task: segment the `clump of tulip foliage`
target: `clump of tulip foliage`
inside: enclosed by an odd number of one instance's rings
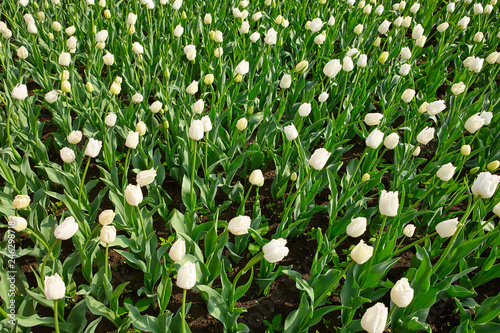
[[[455,331],[500,332],[500,295],[478,298],[478,289],[499,278],[500,158],[499,28],[497,0],[448,2],[329,0],[294,1],[262,0],[223,1],[165,0],[121,1],[89,0],[4,0],[0,5],[0,145],[0,206],[2,234],[0,282],[0,329],[7,332],[36,332],[43,325],[60,332],[103,332],[104,319],[118,331],[190,332],[189,296],[196,292],[205,300],[206,312],[220,322],[225,332],[249,332],[239,300],[249,298],[252,285],[265,295],[278,277],[292,280],[300,295],[291,311],[273,323],[273,328],[289,332],[316,331],[315,325],[335,318],[336,329],[345,332],[431,332],[430,309],[444,299],[454,299],[448,311],[461,314]],[[143,277],[142,286],[133,291],[109,260],[114,254]],[[289,244],[313,238],[312,263],[305,273],[290,260],[304,255]],[[264,194],[278,217],[270,219],[260,205]],[[410,259],[401,264],[396,280],[389,274],[403,254]],[[174,308],[170,301],[174,294],[182,294],[182,304]],[[31,262],[31,271],[21,269],[21,262]],[[280,313],[269,312],[268,320]],[[126,295],[133,292],[136,302]]]

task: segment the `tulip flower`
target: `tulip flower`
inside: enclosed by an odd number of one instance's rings
[[[235,217],[229,221],[227,229],[234,235],[241,235],[248,234],[248,230],[250,227],[251,221],[250,217],[241,215],[236,217]]]
[[[352,249],[351,253],[351,257],[353,261],[360,265],[363,264],[371,258],[374,250],[372,246],[366,245],[363,240],[359,240],[361,241]]]
[[[406,103],[410,103],[413,99],[415,95],[415,90],[411,89],[406,89],[403,93],[401,97],[402,100]]]
[[[100,237],[101,242],[108,244],[114,242],[116,238],[116,228],[113,226],[106,225],[101,228]]]
[[[299,115],[303,117],[307,117],[310,114],[311,110],[311,104],[309,103],[305,103],[301,104],[298,110]]]
[[[379,147],[382,142],[384,137],[384,133],[377,129],[375,129],[367,136],[366,141],[366,145],[371,148],[376,149]]]
[[[60,156],[64,163],[72,163],[75,159],[76,157],[74,152],[71,148],[65,147],[60,150]]]
[[[79,227],[74,218],[70,216],[71,217],[68,217],[55,229],[54,234],[55,237],[60,240],[66,240],[72,237],[78,231]]]
[[[470,155],[471,151],[471,146],[469,145],[463,145],[461,148],[461,154],[465,156],[466,156]]]
[[[500,202],[498,203],[494,206],[492,211],[496,216],[500,217]]]
[[[425,127],[417,136],[417,141],[421,144],[425,145],[433,139],[435,131],[435,128],[433,128]]]
[[[400,139],[398,134],[395,132],[396,133],[392,133],[385,138],[384,141],[384,146],[388,149],[390,150],[395,148],[398,144]]]
[[[286,136],[289,141],[292,141],[298,137],[298,133],[296,128],[295,128],[294,124],[290,124],[290,125],[284,127],[283,129]]]
[[[262,252],[263,250],[265,260],[271,263],[275,263],[282,260],[289,253],[289,249],[285,246],[287,242],[284,238],[280,238],[278,239],[274,239],[262,247]]]
[[[30,197],[26,195],[16,195],[16,196],[13,201],[13,206],[17,209],[23,209],[27,207],[28,207],[31,201]]]
[[[391,299],[398,307],[403,308],[409,305],[412,300],[414,295],[414,291],[411,287],[409,283],[407,278],[402,278],[397,281],[393,288],[391,290],[390,295]]]
[[[196,47],[193,45],[188,45],[184,47],[184,52],[186,56],[186,58],[190,61],[194,61],[196,57]]]
[[[248,124],[248,122],[246,118],[241,118],[237,121],[236,128],[240,131],[242,131],[246,129]]]
[[[192,83],[186,88],[186,92],[191,95],[194,95],[198,90],[198,81],[192,81]]]
[[[139,132],[129,131],[125,142],[125,146],[131,149],[135,149],[137,146],[139,142]]]
[[[469,132],[473,134],[474,133],[482,127],[485,123],[485,119],[481,117],[477,114],[476,114],[467,119],[467,120],[464,125],[465,129]]]
[[[96,140],[92,138],[90,138],[85,151],[85,155],[90,157],[95,158],[99,153],[102,147],[102,141]]]
[[[131,205],[132,206],[137,206],[142,202],[143,198],[143,196],[141,188],[139,184],[135,185],[130,184],[126,187],[125,192],[125,196],[127,203]]]
[[[379,206],[380,214],[393,217],[397,215],[398,210],[399,206],[398,195],[398,191],[394,191],[387,192],[386,190],[382,190],[379,202]]]
[[[388,308],[384,304],[379,302],[367,310],[364,314],[361,319],[361,327],[369,333],[382,333],[384,330],[386,325],[388,314]]]
[[[277,32],[272,28],[270,28],[267,32],[264,39],[264,42],[269,45],[275,45],[277,41]]]
[[[365,123],[370,126],[374,126],[379,124],[383,117],[383,115],[379,113],[370,113],[365,115],[364,120]]]
[[[337,59],[333,59],[326,64],[323,69],[323,73],[330,78],[334,78],[342,68],[342,66],[339,60]]]
[[[45,276],[44,285],[44,293],[47,300],[56,300],[64,298],[65,294],[65,285],[61,277],[56,273],[57,274],[55,274],[51,276]]]
[[[242,76],[248,73],[249,71],[249,62],[244,60],[243,60],[236,66],[235,71],[235,73],[238,74],[242,75]]]
[[[99,223],[104,226],[111,224],[115,216],[115,214],[113,210],[105,210],[101,212],[98,219]]]
[[[264,182],[264,177],[262,172],[260,169],[256,169],[250,174],[249,181],[251,184],[259,187],[263,186]]]
[[[323,169],[327,162],[331,154],[330,152],[323,148],[319,148],[315,150],[315,151],[311,156],[309,160],[309,163],[311,167],[319,171]]]
[[[479,174],[479,175],[472,185],[471,190],[476,196],[480,196],[482,198],[491,198],[494,194],[498,185],[500,182],[500,176],[491,174],[490,172],[483,172]]]
[[[205,133],[210,131],[212,128],[212,124],[209,116],[207,115],[203,117],[202,116],[201,120],[203,124],[203,129]]]
[[[196,283],[196,268],[195,264],[190,262],[186,262],[178,271],[176,284],[179,288],[186,289],[190,289],[194,287]]]
[[[363,217],[357,217],[359,218],[352,219],[350,223],[347,227],[346,229],[346,233],[351,237],[356,238],[360,236],[366,231],[367,223],[367,219]]]
[[[26,229],[27,225],[28,225],[26,219],[22,217],[16,216],[8,216],[8,223],[9,227],[13,228],[15,231],[19,232],[25,229]]]
[[[11,95],[14,99],[23,101],[28,95],[27,86],[23,84],[17,84],[13,89]]]
[[[111,127],[115,125],[116,124],[117,116],[115,113],[110,113],[106,116],[105,121],[106,126]]]
[[[407,237],[409,238],[413,237],[416,227],[412,224],[407,224],[403,230],[403,234]]]
[[[443,238],[445,238],[453,236],[453,235],[457,229],[458,223],[458,218],[454,218],[454,219],[445,220],[445,221],[439,223],[436,227],[436,232]]]
[[[456,169],[456,167],[454,167],[452,163],[448,163],[440,167],[441,168],[437,171],[436,175],[440,180],[444,181],[448,181],[452,178],[454,173]]]
[[[136,180],[138,185],[142,187],[142,186],[146,186],[150,184],[155,180],[156,175],[156,171],[153,167],[151,169],[139,172],[137,175]]]
[[[292,80],[291,79],[291,75],[289,74],[284,74],[282,78],[281,79],[280,84],[280,88],[283,89],[288,89],[291,85]]]
[[[170,257],[172,261],[177,262],[181,261],[184,257],[186,253],[186,250],[185,241],[179,238],[171,247],[169,251],[169,257]]]

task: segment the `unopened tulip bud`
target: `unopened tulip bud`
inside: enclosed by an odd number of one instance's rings
[[[136,179],[138,185],[142,187],[142,186],[146,186],[150,184],[154,181],[157,174],[155,168],[150,168],[152,169],[142,171],[137,174]]]
[[[55,237],[60,240],[66,240],[70,238],[78,231],[79,227],[74,218],[70,216],[71,217],[68,217],[55,229],[54,234]]]
[[[66,289],[64,282],[60,276],[57,273],[51,276],[45,276],[44,281],[44,294],[47,300],[58,300],[64,298]]]
[[[248,234],[248,229],[250,228],[251,222],[251,218],[247,216],[237,216],[229,221],[227,229],[234,235],[241,235]]]
[[[210,73],[208,74],[206,74],[204,78],[204,83],[207,85],[211,85],[214,81],[214,75]]]
[[[359,218],[352,219],[350,224],[348,225],[346,229],[346,233],[351,237],[356,238],[360,236],[366,231],[367,223],[367,219],[363,217],[357,217]]]
[[[362,176],[362,180],[363,182],[366,181],[370,180],[371,177],[370,174],[366,173]]]
[[[413,237],[416,227],[412,224],[407,224],[403,230],[403,234],[407,237],[409,238]]]
[[[116,239],[116,228],[113,226],[106,225],[101,228],[100,235],[100,241],[106,244],[113,243]]]
[[[236,125],[237,129],[240,131],[242,131],[246,129],[248,124],[248,122],[246,118],[243,118],[239,119]]]
[[[132,206],[137,206],[142,202],[143,198],[143,196],[141,188],[139,184],[135,185],[129,184],[125,190],[125,197],[128,204]]]
[[[294,182],[297,180],[298,176],[296,172],[293,172],[290,177],[291,181]]]
[[[487,164],[487,169],[492,172],[496,170],[500,165],[500,161],[496,160],[494,161],[493,161]]]
[[[12,203],[15,209],[23,209],[29,206],[29,205],[31,201],[30,197],[26,195],[16,195]]]
[[[109,210],[105,210],[100,213],[98,220],[101,225],[105,226],[111,224],[114,219],[115,215],[116,215],[114,211],[110,209]]]
[[[383,52],[382,52],[378,58],[378,62],[382,64],[385,63],[389,55],[390,54],[386,51],[385,51]]]
[[[9,227],[14,229],[15,231],[19,232],[24,230],[27,226],[27,222],[25,218],[16,216],[9,216],[8,219],[8,223]]]
[[[453,236],[457,228],[458,224],[458,218],[454,218],[454,219],[445,220],[445,221],[439,223],[436,227],[436,231],[440,236],[440,237],[444,238]]]
[[[111,13],[109,9],[106,9],[104,12],[104,16],[106,19],[110,19],[111,17]]]
[[[465,156],[466,156],[470,155],[471,151],[471,146],[469,145],[463,145],[461,148],[461,154]]]
[[[260,169],[256,169],[250,174],[249,181],[251,184],[259,187],[263,186],[264,182],[264,177],[262,172]]]
[[[146,124],[142,121],[139,121],[136,126],[135,130],[138,134],[139,132],[139,136],[144,136],[147,130]]]
[[[469,173],[472,175],[477,173],[480,169],[479,167],[475,167],[471,169]]]
[[[360,265],[364,263],[370,259],[372,257],[374,248],[373,247],[366,244],[365,244],[363,240],[362,240],[352,249],[351,253],[351,257],[353,261]]]
[[[363,26],[362,24],[358,24],[354,29],[355,30],[353,30],[356,35],[357,35],[361,34],[363,30]]]

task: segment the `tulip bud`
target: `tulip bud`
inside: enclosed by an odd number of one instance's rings
[[[353,70],[354,66],[353,62],[351,58],[352,57],[346,56],[343,60],[343,67],[342,67],[345,72],[349,72]]]
[[[309,160],[309,163],[314,169],[319,170],[323,169],[327,162],[331,154],[330,152],[323,148],[319,148],[315,150],[315,151],[311,156]]]
[[[410,59],[412,54],[411,55],[411,50],[407,47],[403,47],[401,50],[400,55],[401,59],[406,60]]]
[[[103,56],[103,60],[104,64],[108,66],[112,66],[114,63],[114,55],[108,52]]]
[[[246,129],[248,124],[248,122],[246,118],[241,118],[237,121],[236,128],[240,131],[242,131]]]
[[[483,172],[479,174],[479,175],[472,185],[471,190],[476,196],[480,196],[482,198],[491,198],[494,194],[498,185],[500,182],[500,176],[491,174],[490,172]]]
[[[367,223],[367,219],[363,217],[360,217],[353,219],[347,227],[346,229],[346,233],[351,237],[355,238],[360,236],[366,231]]]
[[[387,192],[386,190],[382,190],[379,202],[379,206],[380,214],[385,216],[389,216],[393,217],[397,215],[399,206],[398,197],[398,191],[394,191]]]
[[[179,38],[180,37],[181,37],[184,31],[184,29],[180,24],[176,26],[173,33],[175,37]]]
[[[116,228],[113,226],[106,225],[101,228],[100,237],[101,242],[108,244],[114,242],[116,238]]]
[[[143,195],[139,184],[135,185],[129,184],[126,188],[125,193],[125,197],[128,204],[132,206],[137,206],[141,203],[143,199]]]
[[[493,161],[487,164],[487,169],[492,172],[496,170],[500,165],[500,161],[496,160],[494,161]]]
[[[390,293],[391,299],[398,307],[403,308],[409,305],[412,300],[414,295],[414,291],[411,287],[409,283],[407,278],[402,278],[397,281],[393,288],[392,288]]]
[[[339,60],[337,59],[333,59],[326,64],[323,69],[323,73],[330,78],[334,78],[342,68],[342,67]]]
[[[297,176],[298,177],[296,172],[293,172],[290,177],[290,179],[293,183],[294,182],[297,180]]]
[[[248,230],[250,227],[251,222],[251,218],[247,216],[237,216],[229,221],[227,229],[234,235],[241,235],[248,234]]]
[[[362,176],[362,180],[363,182],[366,181],[370,180],[371,177],[370,174],[366,173]]]
[[[390,54],[386,51],[385,51],[381,53],[378,59],[378,62],[382,64],[385,63],[389,55]]]
[[[411,24],[412,20],[410,16],[405,16],[407,17],[404,17],[402,24],[403,27],[408,28]]]
[[[321,104],[322,103],[326,101],[328,99],[329,95],[327,92],[323,92],[319,95],[318,100]]]
[[[484,35],[482,32],[477,32],[474,36],[473,41],[474,39],[474,42],[478,43],[483,41]]]
[[[9,216],[8,219],[8,223],[9,227],[14,229],[15,231],[19,232],[27,228],[27,222],[25,218],[16,216]]]
[[[117,119],[117,115],[114,113],[110,113],[106,116],[105,121],[106,126],[111,127],[115,125]]]
[[[110,19],[111,17],[111,13],[109,9],[105,9],[107,10],[104,10],[104,16],[106,19]]]
[[[134,42],[132,46],[133,46],[133,50],[136,55],[138,55],[143,54],[144,50],[143,46],[139,43],[138,42]]]
[[[115,216],[115,214],[113,210],[105,210],[100,213],[98,220],[101,225],[106,226],[112,223],[113,220]]]
[[[287,242],[284,238],[280,238],[278,239],[274,239],[262,247],[262,252],[263,250],[265,260],[271,263],[275,263],[282,260],[289,253],[289,249],[285,246]]]
[[[407,224],[403,230],[403,233],[405,236],[409,238],[413,237],[416,227],[412,224],[408,224],[408,226]]]
[[[60,276],[57,273],[51,276],[45,276],[44,285],[44,293],[47,300],[56,300],[64,298],[65,294],[65,286],[64,282]]]
[[[110,91],[113,95],[119,95],[121,90],[121,86],[118,82],[114,82],[111,84]]]
[[[451,162],[440,167],[441,168],[437,171],[436,176],[443,181],[448,181],[452,178],[454,173],[456,169],[456,166],[455,168]]]
[[[361,24],[360,24],[356,25],[356,26],[353,31],[355,31],[353,32],[357,35],[361,34],[363,30],[363,25]]]
[[[466,29],[470,21],[470,18],[467,16],[464,17],[458,21],[457,26],[458,24],[459,29],[463,30]]]
[[[260,169],[256,169],[250,174],[249,181],[251,184],[259,187],[263,186],[264,182],[264,177],[262,172]]]
[[[367,261],[372,257],[374,248],[371,246],[365,244],[363,240],[359,240],[361,241],[353,248],[351,252],[351,256],[352,260],[361,265]]]
[[[65,93],[67,93],[71,92],[71,85],[69,81],[62,81],[61,84],[61,91]]]
[[[19,58],[24,60],[25,59],[29,56],[28,50],[23,46],[20,46],[17,51],[17,55]]]
[[[411,65],[407,64],[403,64],[400,69],[399,74],[403,76],[404,76],[408,75],[411,68]]]
[[[307,68],[309,64],[307,60],[304,60],[300,62],[295,66],[295,71],[299,73],[303,73]]]
[[[458,223],[458,218],[454,218],[454,219],[445,220],[445,221],[439,223],[436,227],[436,232],[443,238],[449,237],[453,236],[453,235],[457,229]]]
[[[134,149],[136,148],[139,142],[139,132],[129,131],[125,142],[125,146],[129,148]]]
[[[388,31],[391,24],[392,23],[385,19],[379,26],[378,28],[378,32],[381,34],[386,35]]]
[[[445,32],[448,28],[449,27],[449,23],[445,22],[440,24],[437,26],[437,31],[441,33]]]
[[[281,79],[280,84],[280,88],[283,89],[288,89],[291,85],[291,75],[289,74],[284,74],[282,78]]]
[[[64,163],[72,163],[75,159],[76,158],[75,154],[73,150],[67,147],[65,147],[60,150],[60,156]]]
[[[54,236],[58,239],[62,240],[66,240],[70,238],[78,231],[79,227],[74,218],[70,216],[71,217],[68,217],[56,228],[54,232]]]
[[[144,136],[147,130],[147,126],[146,125],[143,121],[139,121],[136,126],[135,130],[139,135],[140,136]]]
[[[135,31],[135,27],[134,25],[130,25],[127,31],[128,31],[128,33],[132,35],[133,34],[134,34],[136,30]]]
[[[382,142],[384,137],[384,133],[377,129],[375,129],[367,136],[366,141],[366,145],[371,148],[376,149],[379,147]]]
[[[176,284],[179,288],[186,289],[190,289],[194,287],[196,283],[196,269],[195,264],[194,264],[190,262],[186,262],[178,271]]]
[[[210,74],[206,74],[204,78],[204,83],[207,85],[211,85],[213,83],[214,79],[214,75],[209,73]]]
[[[181,261],[184,257],[186,252],[185,241],[179,238],[171,247],[169,251],[169,256],[171,260],[177,262]]]
[[[471,152],[471,146],[469,145],[463,145],[461,148],[461,154],[465,156],[468,156]]]
[[[373,45],[373,46],[378,47],[379,47],[381,43],[381,39],[382,38],[378,37],[374,40]],[[380,57],[379,58],[380,60]]]
[[[23,209],[29,206],[31,200],[29,196],[25,195],[16,195],[16,196],[13,201],[13,204],[14,208],[19,209]]]
[[[499,57],[499,53],[495,51],[496,52],[491,53],[486,59],[486,60],[489,64],[493,64],[492,65],[496,63],[496,62]]]
[[[362,68],[366,67],[367,63],[367,55],[365,54],[361,54],[358,59],[357,62],[357,66],[361,68]]]

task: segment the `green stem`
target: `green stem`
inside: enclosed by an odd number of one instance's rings
[[[208,187],[209,185],[209,180],[208,163],[208,132],[207,134],[207,138],[205,141],[205,152],[204,157],[205,175],[205,181]]]
[[[196,156],[197,142],[196,140],[192,140],[194,141],[193,151],[193,155],[191,169],[191,175],[190,192],[191,198],[194,205],[195,208],[196,206],[196,195],[194,192],[194,180],[195,174]]]
[[[400,249],[394,252],[393,253],[392,255],[393,257],[411,248],[417,244],[422,242],[438,234],[435,232],[430,234],[429,234],[422,238]]]
[[[135,206],[140,219],[142,231],[144,235],[145,241],[147,241],[147,233],[146,233],[144,221],[140,210],[138,206]]]
[[[186,294],[187,290],[185,289],[183,289],[182,309],[182,333],[185,333],[186,331],[186,326],[187,324],[185,316],[185,310]]]
[[[388,216],[384,215],[380,230],[379,229],[378,237],[375,244],[373,254],[368,263],[366,270],[367,273],[369,273],[374,260],[374,258],[377,254],[377,251],[381,240],[381,236],[383,232],[385,225]],[[363,286],[366,280],[366,274],[361,285],[362,286]]]
[[[435,180],[436,176],[435,174],[431,180],[431,184],[432,183],[431,187],[427,189],[423,195],[410,207],[403,213],[401,217],[403,217],[407,214],[415,207],[430,193],[432,193],[432,190],[437,186],[437,182]]]
[[[301,192],[307,180],[312,173],[313,169],[314,168],[310,167],[308,172],[304,178],[303,178],[301,183],[299,186],[298,190],[295,192],[290,200],[286,209],[283,216],[283,219],[286,219],[288,216],[290,212],[290,210],[299,193]]]
[[[492,216],[492,217],[480,225],[480,227],[474,232],[470,238],[470,239],[474,239],[477,235],[484,227],[485,226],[495,218],[495,216]]]
[[[90,164],[91,158],[89,155],[86,166],[84,170],[83,176],[81,180],[79,188],[78,199],[79,207],[81,207],[81,198],[84,182],[86,175],[87,172]]]
[[[52,252],[56,244],[58,243],[59,239],[57,239],[53,244],[46,255],[42,263],[41,270],[41,275],[42,283],[44,280],[44,270],[45,268],[46,262],[49,256]]]
[[[439,259],[437,263],[433,266],[431,271],[431,275],[437,271],[437,270],[446,258],[451,250],[460,231],[464,224],[464,223],[470,214],[476,207],[479,204],[480,200],[478,197],[475,202],[471,205],[470,204],[466,212],[462,217],[457,226],[457,228],[451,239],[448,244],[444,252]]]
[[[129,148],[127,152],[125,163],[125,167],[123,176],[122,181],[122,187],[124,191],[125,187],[127,181],[127,177],[130,160],[130,156],[131,148]]]
[[[215,242],[215,246],[217,244],[224,235],[228,233],[229,230],[227,228],[219,235],[218,236]]]
[[[2,307],[0,307],[0,315],[2,315],[2,317],[6,318],[10,318],[9,317],[8,315]]]
[[[239,271],[234,280],[232,285],[232,289],[230,303],[230,313],[232,313],[235,305],[235,301],[234,297],[237,284],[238,281],[240,277],[244,274],[252,267],[259,262],[264,258],[264,254],[265,253],[261,252],[250,260],[247,264],[243,269]]]
[[[165,279],[165,283],[164,283],[162,296],[162,298],[164,294],[165,296],[167,286],[167,282],[166,282],[168,279],[171,271],[175,262],[173,261],[172,260],[167,271],[167,274]],[[166,309],[166,304],[165,306],[165,310],[161,310],[161,314],[163,314],[164,313]]]
[[[54,318],[55,332],[57,333],[61,332],[59,331],[58,314],[58,300],[54,300]]]
[[[238,211],[238,214],[243,215],[245,214],[245,210],[246,202],[248,198],[251,191],[253,185],[250,185],[250,186],[245,196],[243,201],[242,202]]]
[[[105,252],[105,276],[108,277],[108,255],[109,245],[107,242]]]

